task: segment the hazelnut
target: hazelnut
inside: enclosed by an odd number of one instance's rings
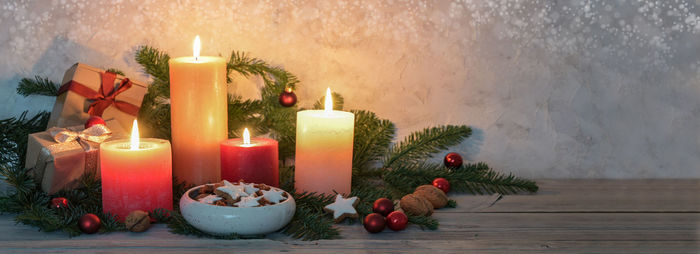
[[[135,210],[130,212],[126,218],[125,221],[126,228],[130,231],[135,232],[142,232],[147,230],[150,226],[150,218],[148,213],[144,211],[140,210]]]
[[[429,201],[435,209],[438,209],[446,206],[448,202],[448,198],[444,192],[436,187],[431,185],[422,185],[415,189],[414,194],[422,197]]]
[[[413,194],[408,194],[401,198],[400,203],[401,209],[407,213],[412,215],[416,215],[429,216],[433,213],[433,207],[431,203],[423,197]]]

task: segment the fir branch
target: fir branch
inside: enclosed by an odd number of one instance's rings
[[[386,154],[394,137],[396,129],[394,124],[388,120],[378,118],[375,113],[363,110],[352,110],[355,115],[354,135],[353,154],[353,166],[358,172],[370,167],[370,164],[377,161]]]
[[[421,227],[421,229],[425,229],[434,230],[438,229],[439,223],[437,220],[431,217],[425,216],[415,216],[409,215],[408,217],[408,221],[409,223],[417,225]]]
[[[32,79],[24,78],[21,79],[17,88],[17,93],[25,97],[32,95],[57,96],[58,92],[59,85],[51,81],[47,78],[43,78],[39,76],[35,76],[33,80]]]
[[[341,94],[334,92],[332,92],[333,111],[334,110],[343,110],[344,103],[344,99]],[[326,96],[324,95],[314,103],[313,108],[314,109],[318,110],[325,109],[325,98]]]
[[[510,174],[506,175],[496,172],[483,163],[471,164],[466,164],[461,168],[453,170],[449,170],[441,164],[413,163],[415,164],[401,164],[391,170],[386,171],[383,179],[392,186],[406,192],[410,192],[418,186],[425,184],[429,184],[432,180],[438,177],[445,177],[450,183],[451,189],[457,192],[465,192],[479,194],[489,194],[493,193],[508,194],[513,194],[525,192],[536,192],[538,188],[535,182],[526,179],[518,178]]]
[[[229,58],[227,65],[227,82],[231,83],[232,81],[230,77],[231,73],[234,71],[246,77],[253,75],[265,76],[269,69],[269,66],[265,62],[261,60],[256,58],[250,57],[244,52],[236,51],[234,50]]]
[[[0,150],[0,165],[5,165],[9,167],[14,167],[23,168],[25,163],[27,140],[28,133],[29,134],[45,130],[47,125],[50,114],[47,112],[41,112],[30,118],[27,118],[27,110],[18,117],[16,117],[0,120]]]
[[[114,68],[109,68],[105,71],[107,72],[111,72],[119,75],[126,76],[124,72],[118,69]]]
[[[333,220],[325,216],[314,209],[304,206],[297,206],[296,212],[291,222],[284,228],[282,232],[294,238],[309,241],[323,239],[332,239],[340,237],[338,228],[334,226]]]
[[[256,100],[242,100],[241,97],[229,95],[228,98],[228,120],[229,138],[241,137],[244,128],[248,128],[251,132],[251,136],[255,136],[266,133],[269,131],[262,118],[260,113],[262,112],[262,105],[260,101]]]
[[[385,157],[384,162],[384,167],[392,167],[398,162],[412,162],[424,160],[427,157],[431,157],[431,155],[445,149],[451,146],[459,144],[464,139],[471,135],[471,129],[466,126],[459,126],[447,125],[437,127],[427,128],[421,131],[415,132],[406,137],[404,140],[394,145]]]
[[[169,64],[170,56],[166,53],[155,48],[148,46],[142,46],[137,49],[135,56],[136,61],[143,67],[146,73],[151,75],[155,80],[158,80],[163,83],[169,83]]]
[[[457,202],[455,200],[451,199],[449,199],[447,204],[446,207],[451,208],[456,208],[457,206]]]

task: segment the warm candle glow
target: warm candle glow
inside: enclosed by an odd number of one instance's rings
[[[200,37],[197,35],[195,38],[193,46],[193,55],[195,58],[196,61],[200,55],[200,50],[201,46]]]
[[[140,145],[139,133],[138,129],[137,120],[134,120],[133,123],[131,138],[130,143],[130,150],[138,150]]]
[[[329,87],[328,87],[326,92],[325,101],[325,112],[332,112],[333,110],[333,104],[331,91]]]
[[[250,145],[250,134],[248,129],[246,128],[245,127],[243,134],[243,141],[244,145]]]

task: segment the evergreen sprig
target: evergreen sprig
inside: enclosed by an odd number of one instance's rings
[[[55,96],[58,94],[59,85],[45,77],[35,76],[34,79],[24,78],[21,79],[18,86],[16,90],[18,94],[26,97],[32,95]]]
[[[471,128],[464,126],[445,125],[437,127],[427,128],[421,131],[412,133],[393,146],[387,154],[384,160],[385,167],[389,167],[393,166],[398,162],[404,163],[409,162],[421,161],[442,150],[446,149],[450,146],[457,145],[464,139],[471,135]]]
[[[7,168],[23,168],[25,162],[27,142],[27,136],[32,133],[43,131],[46,127],[50,114],[47,112],[41,112],[30,118],[26,117],[29,112],[25,111],[18,117],[9,118],[0,120],[0,165],[7,166]]]

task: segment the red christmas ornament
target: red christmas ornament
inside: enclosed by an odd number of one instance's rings
[[[79,229],[84,233],[89,234],[93,234],[97,232],[100,228],[101,226],[101,222],[99,218],[99,217],[94,214],[90,213],[88,213],[79,218],[78,225]]]
[[[57,198],[53,198],[50,203],[50,207],[55,209],[64,208],[68,206],[68,201],[66,198],[62,197],[55,197]]]
[[[444,165],[447,167],[455,168],[457,167],[461,167],[463,162],[463,160],[461,156],[457,153],[451,152],[452,153],[448,153],[444,158]]]
[[[373,207],[373,211],[382,215],[382,216],[386,216],[393,211],[394,211],[394,205],[392,201],[386,198],[379,198],[374,202]]]
[[[432,185],[443,191],[444,193],[448,193],[450,189],[450,184],[448,180],[444,178],[437,178],[433,180]]]
[[[279,102],[282,106],[286,107],[290,107],[294,106],[297,101],[297,98],[295,94],[292,90],[292,89],[288,87],[280,94],[279,98]]]
[[[393,211],[387,216],[386,221],[387,227],[391,229],[391,230],[398,231],[404,230],[406,227],[408,222],[408,218],[403,212],[399,211]]]
[[[366,230],[371,233],[377,233],[382,231],[385,227],[386,222],[384,217],[381,214],[377,213],[373,213],[368,215],[364,218],[363,225]]]
[[[97,116],[90,116],[90,117],[85,124],[85,129],[86,129],[94,125],[99,124],[106,125],[106,123],[101,117]]]

